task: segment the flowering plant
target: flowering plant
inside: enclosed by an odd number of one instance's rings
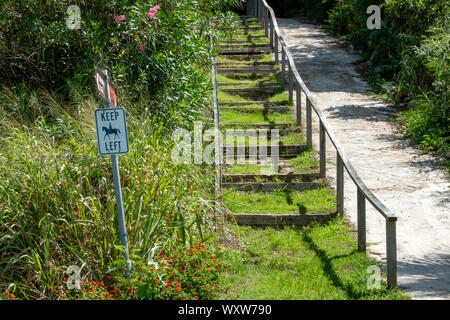
[[[215,248],[209,243],[195,243],[188,248],[173,248],[168,251],[160,251],[154,255],[153,260],[150,264],[141,264],[136,273],[138,280],[132,285],[136,287],[135,293],[137,299],[168,299],[172,300],[201,299],[211,299],[216,295],[218,288],[216,281],[220,272],[227,267],[222,264],[221,255],[221,247]]]
[[[68,292],[49,289],[48,291],[57,299],[70,300],[74,299],[89,300],[119,300],[140,299],[163,300],[200,300],[211,299],[217,294],[218,288],[216,281],[220,272],[229,268],[223,264],[221,247],[214,247],[210,242],[204,243],[194,243],[189,248],[177,247],[167,251],[156,252],[149,262],[135,261],[132,280],[125,278],[115,271],[100,281],[90,281],[86,280],[81,283],[81,290],[72,290]],[[12,295],[7,295],[7,299],[16,298]],[[121,265],[123,261],[119,261],[116,265]]]

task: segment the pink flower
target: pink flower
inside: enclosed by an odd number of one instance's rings
[[[151,18],[155,18],[155,14],[157,13],[160,8],[158,5],[153,6],[155,7],[150,8],[148,14],[147,12],[147,16]]]
[[[145,47],[147,44],[147,42],[143,42],[145,43],[139,45],[139,50],[143,52],[144,52],[145,48]]]
[[[116,16],[115,19],[116,22],[118,23],[122,21],[126,20],[126,16],[124,15],[119,15],[121,16]]]

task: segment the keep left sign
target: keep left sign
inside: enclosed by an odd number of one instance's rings
[[[125,110],[122,108],[103,108],[95,110],[95,118],[97,135],[98,145],[98,150],[101,155],[112,155],[128,153],[129,152],[129,148]]]

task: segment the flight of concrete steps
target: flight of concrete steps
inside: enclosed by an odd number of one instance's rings
[[[281,78],[280,67],[275,64],[272,50],[262,28],[255,18],[242,17],[239,30],[230,38],[221,38],[219,48],[220,55],[217,65],[217,78],[219,90],[219,105],[221,129],[224,134],[224,161],[222,186],[224,195],[224,205],[233,212],[232,217],[238,224],[258,226],[278,226],[291,225],[302,226],[316,221],[322,222],[335,215],[335,208],[329,205],[334,202],[334,192],[329,188],[326,180],[319,177],[318,165],[298,166],[296,162],[303,162],[298,157],[306,152],[311,159],[317,154],[307,148],[301,125],[295,122],[294,109],[286,91],[285,83]],[[278,155],[271,145],[278,135]],[[268,157],[260,157],[261,152],[265,152]],[[235,155],[239,152],[245,156],[240,158]],[[323,204],[324,212],[317,212]],[[277,204],[281,205],[278,212]],[[278,133],[272,130],[277,129]]]

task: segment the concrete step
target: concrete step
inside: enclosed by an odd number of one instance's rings
[[[236,87],[242,85],[242,86],[249,85],[256,85],[257,87],[261,87],[280,86],[278,87],[284,86],[284,85],[278,82],[273,81],[255,82],[257,83],[253,82],[238,81],[236,82],[218,82],[218,85],[221,86]]]
[[[228,94],[237,95],[243,98],[252,100],[257,99],[268,99],[276,94],[284,91],[284,88],[281,86],[260,86],[256,87],[234,87],[220,88],[219,90]]]
[[[260,41],[261,43],[253,43],[253,41],[249,41],[248,39],[243,40],[239,40],[233,39],[231,41],[229,40],[224,40],[219,43],[219,45],[223,46],[232,45],[243,45],[241,44],[248,45],[260,45],[269,46],[268,40],[267,39],[267,43],[263,43]],[[260,39],[262,39],[261,37]]]
[[[284,114],[285,114],[293,111],[292,107],[288,107],[288,106],[284,107],[270,106],[258,107],[235,106],[231,107],[221,107],[220,110],[225,110],[223,111],[231,110],[229,111],[248,112],[252,113],[263,112],[268,112]]]
[[[219,100],[219,106],[246,106],[255,105],[274,106],[288,106],[287,102],[283,101],[271,101],[273,102],[267,101],[256,100],[254,101],[247,101],[227,102],[220,102]]]
[[[273,61],[255,61],[251,63],[247,64],[241,63],[237,63],[233,61],[229,61],[227,62],[218,62],[216,65],[220,67],[233,66],[255,66],[266,65],[271,66],[275,65],[275,62]]]
[[[237,43],[233,44],[234,43],[230,44],[220,44],[219,47],[219,51],[225,50],[228,49],[252,49],[257,48],[263,50],[271,50],[271,47],[267,44],[241,44]]]
[[[232,157],[227,157],[225,153],[223,156],[224,165],[228,165],[241,164],[243,163],[238,163],[239,161],[243,161],[246,163],[253,163],[257,160],[258,160],[262,162],[270,161],[271,157],[260,157],[256,159],[247,155],[243,157],[239,157],[239,159],[236,154]],[[295,158],[299,155],[297,153],[295,154],[281,154],[278,156],[280,163],[283,161],[287,161],[291,159]]]
[[[257,214],[252,213],[248,214],[237,214],[227,215],[227,220],[239,225],[260,226],[260,227],[271,226],[277,227],[290,226],[302,227],[316,222],[320,223],[325,222],[335,217],[337,213],[323,214]]]
[[[222,187],[226,189],[235,189],[236,191],[251,192],[272,192],[285,190],[288,191],[302,191],[318,189],[325,186],[323,183],[315,182],[294,182],[290,183],[280,182],[235,182],[231,183],[227,182],[226,183],[222,183]]]
[[[265,46],[259,46],[261,47],[241,48],[237,48],[223,49],[219,50],[219,54],[222,55],[241,55],[258,54],[262,54],[260,55],[271,53],[272,51],[273,50],[269,47]]]
[[[266,153],[269,157],[271,154],[271,149],[272,151],[271,145],[266,145],[262,146],[256,145],[233,145],[229,146],[225,145],[223,148],[223,154],[231,153],[236,154],[239,152],[242,154],[249,155],[251,150],[255,155],[260,153],[261,149],[266,150]],[[308,149],[306,144],[291,144],[287,145],[279,144],[278,149],[279,154],[300,154]]]
[[[219,66],[216,71],[220,74],[240,73],[257,74],[263,74],[278,73],[281,71],[280,70],[271,66],[268,66],[263,65],[259,66],[243,66],[237,67]]]
[[[265,54],[264,52],[255,52],[257,53],[247,52],[249,53],[239,54],[221,54],[220,56],[227,59],[231,60],[242,61],[254,61],[252,62],[259,60],[263,58]]]
[[[287,129],[287,128],[295,126],[294,122],[290,123],[221,123],[222,127],[231,127],[229,128],[236,127],[241,127],[250,128],[257,129],[255,128],[272,129]]]
[[[229,174],[225,173],[223,176],[223,182],[237,183],[241,182],[260,181],[262,180],[267,181],[282,180],[280,181],[288,182],[301,180],[303,182],[310,182],[319,178],[320,177],[318,173],[310,173],[296,174],[292,173],[286,174],[275,174],[271,175],[267,174]]]

